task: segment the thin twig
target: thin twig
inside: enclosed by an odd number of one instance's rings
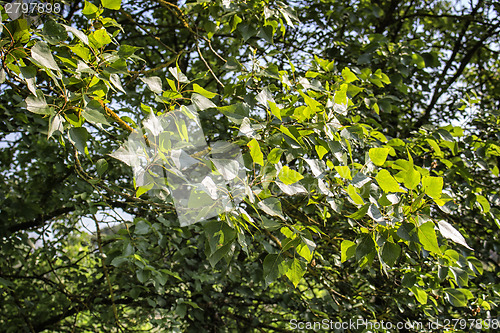
[[[214,78],[218,83],[220,85],[224,88],[225,86],[217,77],[215,73],[213,71],[210,66],[207,62],[203,56],[199,47],[198,42],[196,44],[197,51],[205,65],[210,72]]]
[[[212,46],[211,42],[207,37],[203,37],[203,39],[207,42],[209,47],[214,54],[220,59],[225,62],[227,62],[227,60],[226,60],[215,51]]]

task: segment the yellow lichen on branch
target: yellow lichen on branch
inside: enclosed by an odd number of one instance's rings
[[[102,100],[98,99],[96,99],[104,109],[107,115],[109,116],[119,124],[121,128],[122,128],[130,132],[135,132],[135,130],[123,120],[113,111],[105,105],[105,104]]]

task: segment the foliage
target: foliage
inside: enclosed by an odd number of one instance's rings
[[[451,1],[283,1],[259,0],[235,1],[69,1],[60,15],[45,13],[36,18],[25,15],[12,21],[2,6],[0,90],[1,108],[1,194],[0,323],[5,332],[75,332],[152,330],[157,331],[288,331],[290,320],[308,321],[360,319],[391,322],[456,319],[498,319],[500,223],[499,173],[500,139],[499,5],[491,1],[476,1],[469,6]],[[132,133],[141,134],[148,117],[165,115],[183,107],[197,112],[208,144],[221,140],[240,146],[247,172],[243,180],[246,198],[233,210],[203,222],[181,227],[171,197],[155,185],[154,177],[141,182],[127,165],[112,156]],[[160,153],[167,155],[173,150],[168,144],[158,143]]]

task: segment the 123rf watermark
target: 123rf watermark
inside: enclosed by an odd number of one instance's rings
[[[358,319],[345,321],[336,321],[328,319],[324,319],[320,321],[300,321],[296,319],[291,319],[288,326],[289,330],[312,331],[324,330],[341,331],[376,330],[385,330],[389,331],[400,330],[422,331],[449,330],[480,330],[487,329],[498,330],[500,327],[500,319],[488,319],[472,318],[468,319],[462,318],[444,319],[440,319],[425,321],[403,321],[394,323],[389,321],[370,321],[359,317]]]

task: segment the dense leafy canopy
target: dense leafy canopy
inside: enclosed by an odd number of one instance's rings
[[[374,1],[280,1],[264,0],[166,1],[66,1],[61,13],[24,14],[14,19],[1,6],[0,67],[0,226],[0,327],[7,332],[76,332],[154,330],[159,331],[289,331],[291,321],[345,321],[358,319],[398,322],[455,319],[498,320],[500,299],[499,258],[500,199],[499,195],[500,117],[499,4],[493,1]],[[140,133],[164,155],[172,153],[170,142],[158,131],[159,142],[153,140],[155,130],[151,119],[179,110],[190,110],[198,116],[208,144],[221,140],[237,145],[243,154],[245,199],[234,209],[199,223],[181,227],[171,196],[151,177],[139,176],[115,153],[133,133]],[[223,175],[239,173],[214,162],[213,168]]]

